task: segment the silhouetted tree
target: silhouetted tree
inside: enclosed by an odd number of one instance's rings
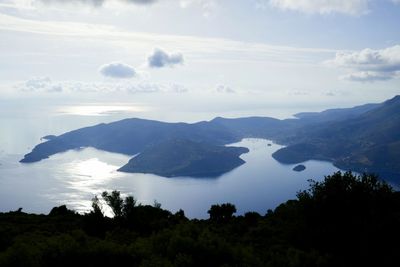
[[[103,216],[103,215],[100,202],[97,196],[96,195],[93,199],[92,197],[92,209],[93,209],[91,213],[94,213],[92,214]]]
[[[52,208],[52,209],[49,214],[49,216],[58,216],[71,215],[76,213],[72,210],[70,210],[65,206],[67,205],[60,205],[62,206]]]
[[[132,219],[133,217],[136,205],[136,199],[132,196],[127,196],[124,201],[122,211],[124,217],[128,219]]]
[[[156,209],[161,209],[162,204],[160,203],[156,200],[154,200],[153,207],[158,208]]]
[[[218,205],[212,205],[210,209],[208,212],[210,216],[210,220],[212,221],[219,222],[225,222],[231,218],[232,218],[233,214],[236,213],[236,206],[230,203],[224,203],[226,204]]]
[[[123,204],[124,202],[120,195],[120,192],[115,190],[110,193],[109,193],[106,191],[105,190],[102,194],[103,199],[105,200],[107,204],[112,210],[116,218],[118,218],[122,217],[123,213]]]

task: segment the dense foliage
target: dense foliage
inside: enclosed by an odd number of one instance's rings
[[[133,197],[122,198],[118,191],[104,192],[101,198],[93,198],[93,209],[91,213],[81,215],[69,210],[64,206],[53,208],[48,215],[24,214],[21,210],[0,214],[0,266],[208,266],[336,266],[397,266],[400,235],[400,194],[372,175],[356,176],[350,173],[338,173],[326,177],[323,182],[311,182],[309,189],[298,193],[297,199],[288,201],[263,215],[253,212],[249,212],[242,216],[233,216],[237,209],[231,204],[214,205],[209,209],[210,220],[187,219],[182,210],[174,214],[161,208],[160,203],[150,206],[137,204]],[[108,205],[115,215],[112,219],[102,215],[102,205]]]

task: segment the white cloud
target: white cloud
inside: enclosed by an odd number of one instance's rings
[[[188,8],[192,6],[194,6],[199,7],[202,11],[203,16],[207,18],[210,17],[212,17],[215,13],[218,5],[217,4],[216,0],[180,0],[180,4],[181,8]]]
[[[304,48],[285,46],[272,45],[261,43],[243,42],[220,38],[211,38],[191,36],[156,34],[124,31],[116,27],[102,24],[94,24],[73,22],[57,21],[52,20],[48,21],[42,21],[20,18],[0,13],[0,30],[48,35],[53,36],[76,38],[81,40],[83,36],[85,40],[89,39],[94,41],[111,42],[125,47],[129,45],[130,48],[137,48],[137,46],[145,48],[162,43],[168,48],[178,47],[181,51],[189,53],[195,52],[204,60],[207,56],[216,57],[216,55],[223,56],[228,53],[234,53],[237,61],[237,55],[243,55],[243,60],[250,61],[271,61],[309,62],[303,58],[307,55],[330,54],[338,52],[337,50],[320,48]]]
[[[61,92],[64,90],[63,89],[61,85],[52,83],[51,79],[47,77],[33,77],[25,82],[24,84],[19,87],[21,91],[26,92],[45,92],[49,93],[56,92]]]
[[[391,72],[387,73],[383,72],[365,71],[361,72],[356,72],[341,76],[340,79],[343,80],[353,81],[360,82],[369,82],[380,81],[389,80],[397,77],[399,75],[395,72]]]
[[[113,62],[111,63],[102,65],[99,70],[102,75],[113,78],[120,79],[133,78],[136,74],[136,73],[133,67],[124,63],[118,62]]]
[[[363,70],[386,71],[393,71],[400,70],[400,44],[389,48],[379,50],[375,50],[367,48],[360,51],[348,53],[349,52],[340,52],[336,53],[335,59],[331,61],[334,65],[341,67],[345,67],[358,69]]]
[[[183,56],[181,53],[171,53],[169,54],[161,49],[157,48],[153,51],[153,52],[148,58],[148,63],[149,67],[154,68],[171,67],[178,64],[183,64],[184,61]]]
[[[359,15],[364,14],[368,12],[368,4],[369,0],[267,0],[269,4],[273,7],[278,8],[284,10],[291,10],[305,13],[314,14],[325,14],[338,13],[350,15]],[[262,6],[262,2],[258,2],[258,6]]]
[[[119,83],[113,82],[92,82],[70,81],[54,81],[47,77],[35,77],[23,82],[15,85],[14,88],[23,93],[54,93],[54,92],[67,94],[72,93],[93,93],[97,94],[101,93],[105,94],[112,93],[132,94],[141,93],[185,93],[189,91],[185,86],[175,83],[154,83],[146,81],[135,81]]]
[[[215,89],[217,93],[234,93],[237,92],[230,87],[231,86],[223,85],[217,85]]]
[[[333,60],[326,62],[331,65],[352,70],[353,72],[347,75],[340,77],[345,80],[358,81],[388,80],[399,77],[397,74],[400,70],[400,44],[395,46],[379,50],[374,50],[369,48],[354,52],[338,52]]]

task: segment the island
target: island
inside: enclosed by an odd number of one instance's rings
[[[171,139],[149,147],[133,158],[125,165],[118,170],[122,172],[137,173],[150,173],[165,177],[176,177],[180,176],[201,177],[216,177],[228,172],[245,163],[239,156],[250,151],[246,148],[242,147],[232,147],[213,145],[182,139]]]
[[[41,141],[44,141],[42,140],[46,141],[55,139],[57,136],[53,135],[47,135],[40,138]]]
[[[304,165],[300,164],[298,165],[296,165],[292,170],[297,172],[301,172],[305,170],[306,168]]]

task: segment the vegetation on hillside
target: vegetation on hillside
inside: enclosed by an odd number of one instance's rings
[[[101,197],[94,197],[92,211],[87,214],[78,214],[62,206],[53,208],[48,215],[25,214],[21,210],[0,214],[0,266],[208,266],[336,266],[397,266],[400,234],[400,194],[373,175],[356,176],[348,172],[344,173],[337,172],[320,182],[311,181],[309,189],[298,193],[297,198],[286,202],[262,215],[251,211],[241,216],[235,216],[236,207],[232,204],[213,205],[208,212],[210,216],[208,220],[188,219],[181,210],[174,214],[161,208],[159,202],[152,206],[138,204],[132,196],[122,197],[118,191],[104,192]],[[113,218],[105,217],[102,211],[107,205],[114,214]]]

